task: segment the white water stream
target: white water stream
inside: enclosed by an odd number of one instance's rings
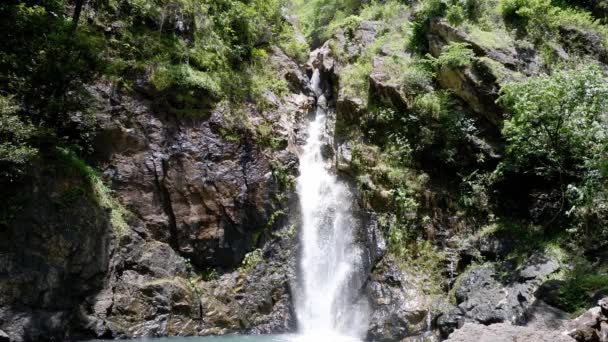
[[[355,302],[359,296],[355,292],[359,290],[353,283],[356,271],[362,269],[361,250],[354,242],[355,221],[351,208],[353,201],[352,195],[346,185],[338,180],[329,170],[332,161],[323,160],[322,147],[328,139],[325,128],[329,109],[319,81],[319,72],[315,70],[310,84],[318,97],[315,120],[309,124],[307,140],[300,158],[300,175],[297,182],[297,189],[301,205],[302,227],[300,235],[301,257],[296,298],[296,312],[300,337],[320,337],[315,341],[332,341],[348,339],[358,340],[367,328],[368,314],[366,301]]]

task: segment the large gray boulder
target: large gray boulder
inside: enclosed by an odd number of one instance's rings
[[[508,268],[508,264],[500,264],[488,263],[465,272],[461,277],[455,288],[455,295],[457,303],[457,307],[441,315],[437,321],[437,325],[443,336],[446,337],[466,322],[470,322],[488,325],[498,323],[525,324],[528,318],[528,313],[536,302],[535,292],[546,278],[559,269],[559,264],[556,260],[538,255],[530,258],[528,262],[519,269]],[[506,268],[511,277],[507,278],[501,278],[500,267]]]
[[[536,328],[517,326],[506,323],[501,323],[489,325],[485,325],[474,323],[466,323],[462,328],[454,332],[445,342],[469,342],[473,341],[486,342],[506,342],[523,341],[546,342],[574,342],[575,340],[568,336],[552,330],[541,330]]]

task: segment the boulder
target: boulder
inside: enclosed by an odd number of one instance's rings
[[[608,303],[608,296],[598,301],[598,306],[590,309],[575,319],[567,323],[566,327],[568,330],[568,334],[580,342],[608,342],[608,315],[606,315]]]
[[[466,323],[462,328],[457,330],[445,341],[448,342],[469,342],[473,341],[488,342],[504,342],[523,341],[546,342],[574,342],[574,340],[568,336],[563,335],[557,331],[549,330],[543,330],[535,328],[511,325],[507,323],[501,323],[488,325],[484,325],[475,323]]]
[[[608,63],[608,50],[604,46],[604,39],[600,33],[590,30],[583,29],[572,25],[561,25],[559,28],[561,42],[567,49],[575,52],[576,53],[581,51],[590,56],[604,63]]]
[[[568,324],[569,329],[569,335],[575,339],[580,342],[586,342],[599,341],[599,331],[601,320],[601,309],[598,307],[594,307],[573,320]]]
[[[0,331],[0,342],[11,342],[10,336],[5,332],[1,330]]]
[[[546,277],[559,269],[559,265],[555,260],[541,256],[534,256],[519,270],[508,269],[509,264],[496,264],[488,263],[465,272],[461,277],[455,289],[455,295],[461,314],[468,320],[483,324],[489,324],[505,322],[516,323],[524,323],[526,319],[526,313],[536,301],[534,294]],[[506,271],[516,275],[511,279],[500,279],[497,267],[507,268]],[[451,318],[450,322],[455,320]]]
[[[455,308],[442,314],[437,318],[436,325],[441,335],[446,338],[456,330],[462,328],[465,322],[465,313],[459,308]]]
[[[390,57],[380,57],[374,59],[372,71],[369,77],[370,92],[370,97],[374,102],[389,106],[401,111],[405,111],[412,106],[404,88],[390,71],[384,69],[385,58],[392,58]]]
[[[567,313],[546,303],[541,300],[536,300],[532,306],[525,312],[525,326],[534,327],[539,329],[556,331],[565,329],[570,319]]]
[[[386,257],[376,266],[366,288],[366,292],[372,303],[372,311],[370,323],[367,334],[367,339],[374,341],[394,341],[401,340],[406,337],[420,335],[429,328],[428,315],[426,299],[420,290],[413,284],[406,280],[406,276],[398,270],[390,258]]]
[[[604,297],[598,301],[598,306],[600,307],[601,313],[603,316],[608,317],[608,297]]]

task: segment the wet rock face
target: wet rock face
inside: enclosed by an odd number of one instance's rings
[[[437,58],[441,54],[442,48],[453,42],[467,43],[478,58],[471,66],[461,67],[442,66],[439,70],[437,75],[439,84],[444,88],[452,91],[466,103],[474,112],[494,126],[501,127],[503,119],[502,109],[496,102],[500,87],[509,81],[522,79],[527,75],[534,75],[540,72],[540,60],[533,49],[517,46],[516,42],[511,42],[505,37],[499,46],[488,46],[481,43],[462,29],[452,26],[446,21],[442,19],[435,19],[431,23],[428,36],[430,53]]]
[[[293,303],[291,287],[295,273],[296,256],[295,252],[296,232],[294,226],[288,226],[277,233],[276,237],[268,243],[258,252],[259,260],[253,265],[249,265],[245,268],[222,276],[218,279],[209,282],[201,286],[202,334],[222,334],[238,332],[257,334],[266,334],[292,332],[295,328],[296,320],[293,308]]]

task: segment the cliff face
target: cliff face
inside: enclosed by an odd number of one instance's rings
[[[113,204],[109,205],[91,191],[91,179],[69,161],[58,162],[53,155],[44,157],[28,185],[14,189],[15,196],[23,199],[9,228],[2,231],[2,327],[15,341],[92,337],[156,336],[221,333],[241,331],[275,332],[289,330],[293,325],[288,280],[294,261],[294,228],[289,228],[294,206],[293,179],[297,164],[297,135],[315,101],[307,95],[307,77],[294,62],[277,49],[272,58],[281,64],[282,77],[290,82],[294,92],[281,97],[270,94],[276,109],[260,113],[252,106],[246,106],[238,118],[225,107],[220,106],[204,119],[189,119],[167,114],[155,107],[153,95],[144,90],[130,94],[118,92],[111,84],[102,82],[89,86],[100,128],[95,141],[96,160],[103,182],[110,185]]]
[[[602,227],[605,203],[584,207],[570,198],[586,199],[580,175],[562,168],[555,174],[541,174],[550,158],[533,168],[505,167],[512,149],[504,125],[517,114],[500,99],[508,86],[555,75],[564,64],[577,69],[580,58],[606,72],[606,49],[601,24],[572,20],[546,26],[552,32],[544,42],[534,35],[533,27],[519,29],[497,15],[498,1],[488,1],[478,18],[461,18],[449,11],[462,4],[448,1],[380,2],[358,7],[347,20],[329,26],[306,62],[294,60],[264,34],[254,42],[269,63],[279,91],[268,85],[257,97],[219,100],[206,88],[195,93],[197,116],[175,111],[183,103],[181,81],[159,90],[158,70],[138,73],[130,88],[103,76],[86,82],[89,108],[96,118],[95,135],[86,163],[67,148],[49,148],[39,155],[17,183],[1,183],[7,204],[0,213],[0,340],[20,341],[294,332],[296,323],[291,289],[297,272],[299,208],[294,186],[304,129],[318,101],[308,85],[312,69],[319,69],[333,114],[328,129],[334,138],[323,151],[340,177],[356,193],[357,240],[364,248],[365,268],[356,275],[360,294],[369,300],[372,309],[367,341],[399,341],[417,338],[463,340],[526,337],[541,340],[572,339],[551,331],[566,330],[579,341],[603,341],[607,335],[605,301],[576,320],[569,319],[602,299],[607,288],[605,238],[589,235]],[[195,41],[194,18],[173,16],[158,30],[187,45]],[[106,35],[125,34],[119,19],[103,29]],[[601,17],[602,7],[594,2],[586,5]],[[430,12],[436,3],[443,11]]]

